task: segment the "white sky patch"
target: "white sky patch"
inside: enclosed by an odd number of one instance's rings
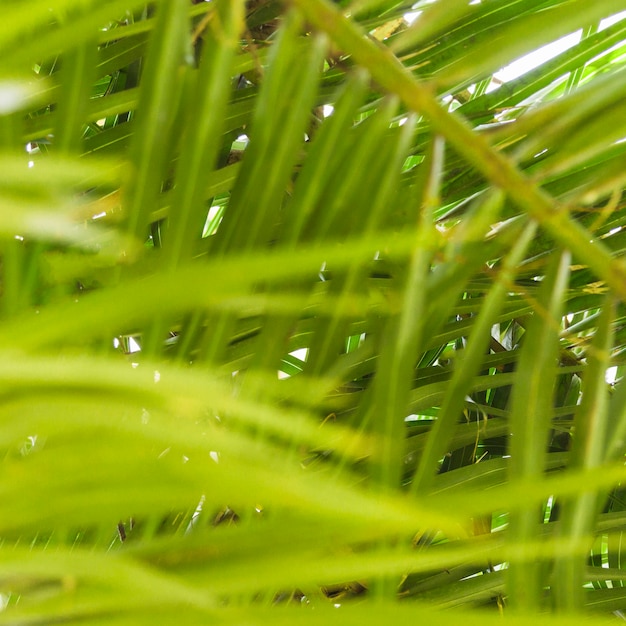
[[[301,361],[305,362],[308,356],[308,348],[302,348],[291,352],[289,354],[294,357]],[[289,376],[291,375],[286,373],[281,370],[278,370],[278,379],[281,380],[291,377]]]
[[[520,58],[503,68],[493,76],[501,82],[508,82],[528,72],[579,43],[582,36],[582,30],[579,30],[542,47]],[[623,11],[600,21],[597,31],[601,31],[618,22],[626,18],[626,11]],[[498,85],[492,85],[488,91],[495,89]]]
[[[331,105],[325,104],[327,105],[323,105],[323,115],[325,118],[331,116],[334,111],[334,107]]]
[[[422,11],[419,11],[415,12],[411,12],[404,14],[404,18],[406,22],[410,25],[422,14]]]
[[[132,353],[139,352],[141,349],[139,345],[136,340],[132,337],[129,337],[128,342],[128,348],[130,353]]]
[[[210,220],[214,219],[222,207],[218,205],[214,205],[212,206],[211,206],[208,213],[208,218],[206,219]]]
[[[528,72],[579,43],[582,35],[582,29],[557,40],[521,57],[497,72],[494,76],[499,82],[508,82]],[[601,31],[626,18],[626,11],[622,11],[602,20],[599,24],[598,30]],[[423,11],[413,11],[404,14],[405,21],[410,25],[421,15]],[[470,0],[469,5],[479,5],[483,0]],[[493,83],[487,91],[494,91],[499,84]]]
[[[508,82],[528,72],[579,43],[582,35],[582,29],[575,32],[556,41],[546,45],[518,59],[495,73],[494,77],[502,82]]]
[[[294,351],[289,354],[291,355],[298,359],[302,361],[306,361],[308,354],[308,348],[302,348]]]
[[[216,232],[218,227],[221,222],[221,218],[217,222],[217,218],[222,212],[224,207],[219,205],[212,205],[209,210],[208,213],[203,230],[203,237],[206,237],[212,235]]]
[[[598,30],[601,31],[622,20],[622,19],[626,19],[626,11],[622,11],[612,16],[601,20]]]
[[[606,371],[605,375],[605,379],[608,384],[614,384],[616,380],[617,374],[617,366],[612,366],[614,367],[609,367]]]

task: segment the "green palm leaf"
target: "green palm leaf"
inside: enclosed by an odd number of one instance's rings
[[[6,7],[0,32],[0,421],[0,624],[201,624],[441,622],[575,624],[608,622],[626,611],[622,541],[626,524],[624,491],[626,298],[624,170],[624,2],[323,0],[160,0],[154,3],[21,0]],[[572,46],[507,82],[502,66],[574,32]]]

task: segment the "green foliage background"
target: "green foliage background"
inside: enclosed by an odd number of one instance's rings
[[[156,1],[14,0],[4,3],[0,39],[0,448],[0,624],[238,624],[529,623],[573,624],[619,620],[626,609],[624,454],[626,447],[626,263],[626,19],[600,30],[600,21],[626,9],[625,0],[422,0]],[[510,82],[500,85],[493,75],[509,62],[580,28],[580,42]],[[402,17],[410,10],[423,11],[411,27]]]

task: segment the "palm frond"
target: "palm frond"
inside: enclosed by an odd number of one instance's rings
[[[23,0],[7,7],[0,30],[0,316],[0,449],[0,623],[166,624],[377,623],[388,621],[495,623],[605,623],[626,611],[622,541],[625,524],[626,385],[624,381],[626,265],[624,181],[624,1],[507,0],[502,2],[270,0],[157,1]],[[573,45],[512,79],[503,78],[502,66],[567,34]]]

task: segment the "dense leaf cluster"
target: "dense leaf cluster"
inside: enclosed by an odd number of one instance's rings
[[[0,624],[327,624],[413,623],[526,624],[541,620],[569,625],[618,616],[626,609],[624,555],[626,416],[626,264],[626,19],[625,0],[338,0],[157,0],[24,0],[4,6],[0,37],[0,443]],[[502,70],[517,59],[569,34],[571,46],[514,77]]]

